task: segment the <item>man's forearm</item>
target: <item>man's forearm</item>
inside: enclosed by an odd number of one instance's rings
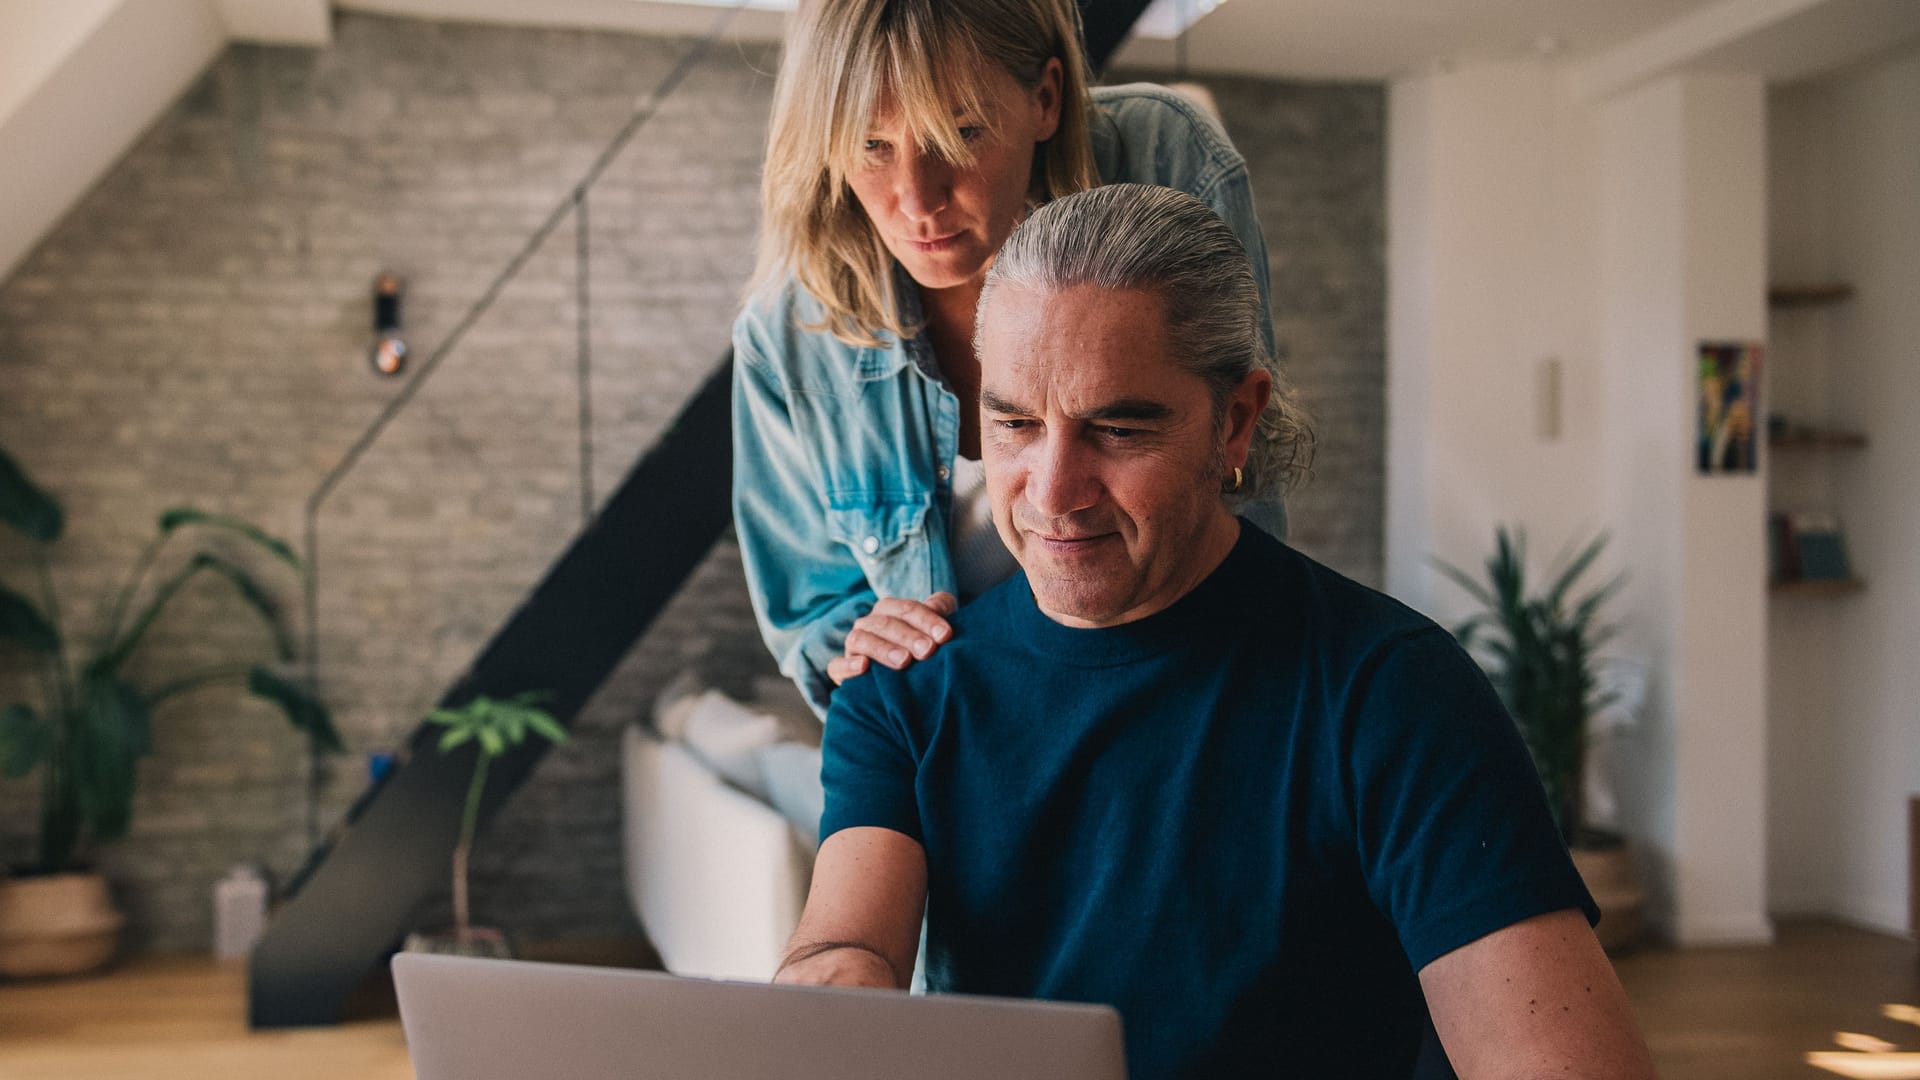
[[[819,941],[799,944],[790,949],[775,975],[773,982],[802,985],[826,985],[857,986],[890,989],[906,989],[906,983],[893,963],[878,949],[858,941]]]

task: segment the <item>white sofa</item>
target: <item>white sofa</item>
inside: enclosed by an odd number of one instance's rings
[[[771,978],[803,908],[814,858],[812,839],[761,797],[722,776],[724,770],[741,776],[741,762],[753,762],[765,745],[742,745],[761,737],[749,733],[742,716],[776,723],[709,691],[688,707],[703,710],[691,723],[661,724],[671,734],[684,737],[708,733],[710,738],[668,739],[638,724],[629,725],[623,739],[623,811],[627,886],[637,915],[668,970],[681,975],[763,981]],[[807,750],[789,743],[797,761],[804,763]]]

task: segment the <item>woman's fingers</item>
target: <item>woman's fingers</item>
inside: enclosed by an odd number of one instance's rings
[[[951,627],[945,617],[957,609],[957,602],[950,593],[940,592],[928,597],[926,601],[916,601],[903,598],[888,598],[878,601],[865,618],[887,618],[901,620],[937,644],[942,643],[951,636]]]
[[[897,597],[879,600],[868,613],[855,621],[845,642],[844,655],[829,662],[827,673],[836,685],[867,671],[869,662],[876,661],[896,670],[904,669],[917,659],[925,659],[953,635],[946,617],[958,609],[957,599],[950,593],[939,591],[922,602]]]
[[[848,679],[864,673],[867,669],[869,662],[865,656],[849,656],[843,655],[830,661],[826,670],[829,677],[836,686],[842,685]]]
[[[915,660],[930,656],[938,643],[904,620],[891,617],[870,615],[856,622],[846,641],[845,652],[847,656],[863,656],[896,669],[902,669]]]

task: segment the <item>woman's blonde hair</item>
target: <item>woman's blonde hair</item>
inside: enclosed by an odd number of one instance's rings
[[[752,291],[774,286],[788,273],[822,305],[823,319],[808,330],[825,330],[851,345],[878,347],[883,330],[904,339],[920,328],[902,325],[890,254],[848,185],[848,175],[862,148],[877,105],[893,107],[924,148],[964,167],[973,157],[952,120],[956,106],[982,118],[983,74],[998,68],[1029,89],[1039,85],[1049,59],[1059,59],[1063,75],[1060,119],[1052,138],[1036,147],[1031,201],[1038,203],[1097,184],[1089,134],[1090,103],[1077,4],[1072,0],[803,0],[790,28],[776,88],[763,181],[760,250]]]

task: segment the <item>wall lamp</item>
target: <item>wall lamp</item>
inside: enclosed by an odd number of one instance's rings
[[[384,271],[375,279],[373,302],[373,326],[375,337],[370,356],[371,366],[377,374],[388,377],[397,376],[403,372],[408,358],[408,348],[401,336],[401,314],[404,285],[402,278]]]

